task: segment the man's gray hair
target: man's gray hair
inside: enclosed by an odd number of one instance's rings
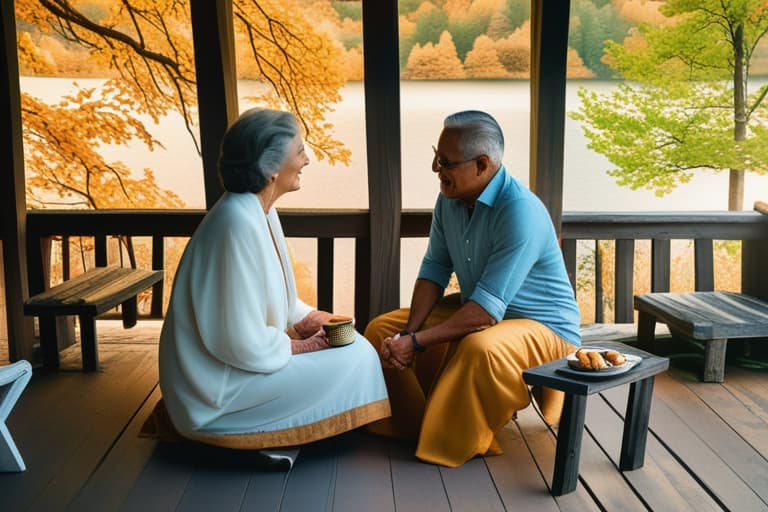
[[[490,115],[481,111],[469,110],[452,114],[444,119],[444,129],[459,130],[459,149],[462,153],[463,158],[472,158],[482,155],[487,155],[493,165],[500,165],[502,161],[504,148],[504,137],[498,122]]]
[[[241,193],[246,192],[258,193],[264,188],[272,175],[278,172],[286,159],[289,145],[299,132],[297,120],[291,113],[274,110],[257,108],[246,111],[228,129],[222,141],[219,163],[219,174],[225,190]]]

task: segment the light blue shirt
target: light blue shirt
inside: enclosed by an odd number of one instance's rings
[[[432,281],[445,289],[454,271],[460,286],[462,302],[469,300],[476,302],[496,320],[522,318],[535,320],[547,326],[559,336],[574,345],[580,346],[581,338],[579,328],[580,314],[549,213],[538,197],[522,185],[502,166],[477,199],[472,216],[462,201],[439,196],[434,209],[428,248],[421,265],[418,277]]]

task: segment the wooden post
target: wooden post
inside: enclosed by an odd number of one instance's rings
[[[559,237],[561,232],[563,189],[563,168],[565,113],[565,96],[567,57],[568,29],[570,10],[570,0],[557,1],[532,0],[531,11],[531,81],[530,136],[530,187],[541,199],[548,209]]]
[[[29,296],[26,254],[26,207],[21,114],[21,104],[16,39],[16,22],[13,0],[0,2],[0,29],[2,33],[2,51],[0,55],[0,110],[4,115],[0,120],[0,174],[0,210],[2,214],[0,234],[3,243],[2,250],[8,331],[9,358],[12,362],[21,359],[30,360],[33,352],[33,320],[23,315],[23,303]]]
[[[363,0],[363,15],[366,127],[370,221],[370,267],[369,304],[371,317],[399,307],[401,195],[401,164],[399,70],[398,35],[398,15],[397,0]]]
[[[762,213],[765,220],[765,224],[756,239],[744,240],[742,247],[742,292],[749,295],[768,301],[768,272],[765,271],[768,258],[768,203],[757,201],[754,206],[755,211]]]
[[[223,193],[223,189],[218,178],[217,167],[221,141],[226,130],[238,115],[232,0],[191,0],[191,16],[195,57],[201,144],[207,209],[211,208]]]

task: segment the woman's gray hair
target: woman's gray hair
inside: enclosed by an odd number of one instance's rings
[[[488,156],[492,164],[501,165],[504,148],[504,137],[498,122],[490,115],[481,111],[469,110],[455,113],[445,118],[444,123],[444,128],[459,131],[459,149],[462,153],[463,158],[472,158],[482,155]]]
[[[296,119],[291,113],[267,109],[250,109],[243,113],[229,128],[223,137],[218,165],[218,170],[221,181],[226,190],[239,193],[247,192],[258,193],[265,187],[272,175],[278,172],[286,158],[290,142],[300,133]]]

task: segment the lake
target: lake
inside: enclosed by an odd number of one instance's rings
[[[445,116],[458,110],[471,109],[485,110],[495,116],[506,134],[505,164],[511,173],[527,185],[529,160],[529,83],[525,81],[407,81],[401,83],[403,198],[403,208],[432,208],[439,189],[437,178],[431,170],[432,146],[436,144]],[[728,173],[698,173],[690,182],[661,198],[646,190],[633,191],[619,186],[604,172],[612,166],[606,159],[590,150],[577,122],[567,119],[565,134],[564,211],[645,211],[727,210]],[[303,172],[301,190],[281,198],[278,207],[368,208],[364,122],[364,92],[361,82],[352,82],[341,91],[344,100],[328,117],[336,135],[352,152],[350,166],[330,166],[326,161],[315,158]],[[166,148],[150,152],[139,144],[122,147],[105,147],[103,153],[109,160],[121,160],[138,173],[146,167],[152,168],[160,186],[175,191],[190,208],[204,208],[204,193],[200,159],[178,116],[168,117],[150,129]],[[354,264],[351,241],[340,240],[337,244],[335,309],[340,312],[351,312],[351,274]],[[408,305],[412,286],[425,245],[423,240],[405,240],[402,245],[401,302]],[[72,89],[73,79],[21,77],[22,90],[51,102]],[[748,210],[756,200],[768,199],[768,177],[748,173],[745,179],[744,204]],[[569,81],[566,93],[567,111],[578,109],[577,89],[581,84],[599,92],[611,91],[616,82],[590,81]],[[309,240],[294,240],[292,244],[298,257],[313,267],[315,243]],[[239,81],[241,99],[253,93],[258,85],[250,81]],[[100,80],[78,79],[80,85],[96,85]],[[241,109],[249,108],[249,103],[243,99]]]

